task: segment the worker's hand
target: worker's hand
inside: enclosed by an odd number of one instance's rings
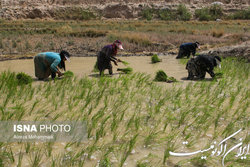
[[[58,73],[58,77],[60,77],[64,75],[64,74],[59,71]]]
[[[117,67],[118,66],[117,61],[114,61],[114,63]]]
[[[117,61],[118,62],[122,62],[119,58]]]

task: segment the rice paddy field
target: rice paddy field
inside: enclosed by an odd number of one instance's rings
[[[104,76],[100,77],[93,69],[96,61],[96,57],[72,57],[70,63],[66,62],[66,69],[74,73],[74,77],[64,77],[56,80],[38,81],[34,75],[34,65],[33,60],[9,60],[0,62],[0,115],[1,121],[71,121],[85,121],[87,126],[87,139],[82,142],[0,142],[0,166],[37,167],[79,166],[94,167],[214,167],[222,166],[222,162],[229,167],[249,167],[249,137],[250,109],[249,105],[250,81],[249,75],[250,65],[243,60],[228,57],[222,60],[222,69],[216,68],[215,72],[223,75],[212,80],[208,74],[204,80],[191,81],[185,80],[188,74],[185,68],[188,59],[176,60],[174,55],[159,54],[160,61],[153,64],[150,56],[141,56],[119,57],[130,65],[134,72],[127,74],[123,74],[117,70],[125,65],[114,66],[114,74],[111,78],[106,71]],[[9,59],[28,55],[32,57],[39,52],[50,50],[55,51],[64,47],[74,55],[84,55],[88,52],[96,53],[101,47],[117,38],[123,41],[124,47],[129,54],[146,51],[165,52],[173,49],[177,50],[179,43],[200,40],[203,51],[211,47],[220,46],[241,42],[249,35],[249,21],[200,22],[196,21],[182,22],[166,21],[92,21],[87,22],[69,21],[44,21],[38,20],[16,21],[8,21],[0,20],[0,58],[4,55]],[[163,70],[168,76],[176,78],[177,82],[170,83],[153,81],[158,70]],[[25,85],[19,85],[16,81],[17,72],[23,72],[33,77],[33,83]],[[219,155],[220,148],[216,144],[228,138],[227,146],[224,153]],[[175,157],[172,153],[191,153],[198,150],[204,151],[189,156]],[[216,145],[216,149],[212,149],[211,145]],[[230,136],[239,131],[238,135]],[[117,54],[125,54],[124,51]]]
[[[73,77],[54,81],[41,82],[35,81],[31,84],[18,86],[15,81],[15,73],[1,69],[0,80],[0,100],[1,120],[61,120],[83,120],[87,122],[87,139],[83,142],[54,142],[0,143],[0,166],[100,166],[104,167],[111,166],[135,166],[139,167],[156,166],[221,166],[222,156],[210,156],[211,152],[185,157],[177,157],[170,155],[168,151],[177,152],[193,152],[197,150],[208,148],[214,141],[220,141],[241,129],[241,133],[230,140],[231,146],[236,145],[240,137],[245,145],[249,143],[249,63],[235,59],[228,58],[222,60],[222,69],[216,69],[217,73],[223,73],[222,78],[212,80],[208,77],[202,81],[188,81],[182,80],[180,74],[177,78],[180,82],[170,83],[162,83],[154,82],[154,73],[144,72],[136,70],[131,74],[121,74],[117,73],[112,77],[96,77],[94,72],[91,76],[78,74]],[[233,151],[225,157],[225,166],[249,166],[249,155],[243,160],[234,156],[238,153]],[[173,57],[169,59],[164,59],[165,55],[159,57],[163,60],[158,64],[160,68],[172,61],[177,63],[175,68],[181,68],[184,77],[186,75],[184,61],[179,62]],[[156,66],[150,63],[150,57],[142,57],[141,66]],[[131,62],[133,58],[129,56],[126,61]],[[206,155],[206,159],[200,158]],[[157,68],[152,67],[155,72]],[[95,62],[93,58],[93,67]],[[164,69],[169,76],[168,71]]]

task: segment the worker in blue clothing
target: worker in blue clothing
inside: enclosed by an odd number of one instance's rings
[[[69,61],[70,54],[66,51],[62,50],[60,53],[50,52],[46,52],[40,53],[36,56],[34,58],[35,71],[35,75],[39,80],[43,80],[47,78],[51,75],[51,76],[53,80],[56,76],[56,72],[58,75],[58,77],[62,76],[63,74],[59,69],[59,68],[64,70],[64,71],[66,70],[65,65],[65,61],[67,60]]]
[[[178,56],[177,55],[176,59],[184,58],[183,57],[187,56],[187,59],[188,57],[189,59],[191,52],[193,56],[195,56],[196,50],[196,48],[199,48],[199,42],[194,42],[196,43],[183,43],[181,46],[180,44]]]

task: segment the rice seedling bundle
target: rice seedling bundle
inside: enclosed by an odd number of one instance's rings
[[[177,80],[173,77],[168,77],[164,71],[163,70],[159,70],[156,74],[154,81],[163,82],[171,83],[172,82],[177,82]]]
[[[22,72],[21,72],[17,74],[16,77],[18,85],[23,85],[32,83],[33,79],[32,81],[32,77]]]
[[[131,67],[126,67],[128,68],[118,68],[117,71],[120,71],[126,74],[131,74],[133,70]]]
[[[73,77],[74,75],[75,74],[71,71],[66,71],[64,74],[65,77]]]
[[[157,54],[155,54],[151,57],[151,61],[153,64],[156,63],[161,62],[161,58],[160,60]]]

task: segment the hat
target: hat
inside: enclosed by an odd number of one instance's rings
[[[65,57],[66,60],[70,62],[70,58],[71,56],[67,51],[63,50],[60,52],[60,55]]]
[[[116,42],[115,40],[113,44],[115,44],[119,49],[124,50],[124,49],[120,40],[116,40]]]

